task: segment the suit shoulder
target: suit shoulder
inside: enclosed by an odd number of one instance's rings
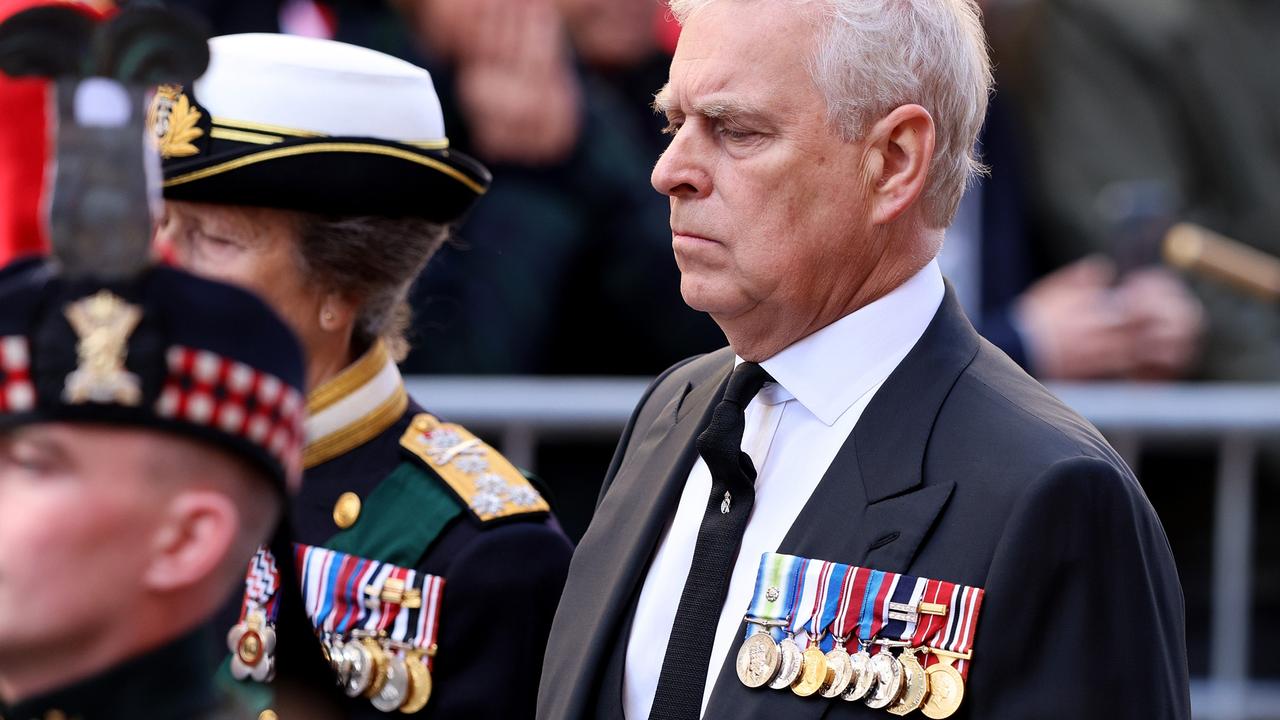
[[[1008,458],[1011,463],[1047,468],[1061,461],[1076,458],[1092,458],[1126,470],[1122,461],[1094,426],[1065,404],[993,346],[984,341],[977,355],[961,375],[940,414],[939,425],[977,447],[985,447],[991,457]]]
[[[501,454],[460,425],[444,422],[429,413],[415,414],[398,441],[402,451],[417,468],[446,485],[477,521],[485,525],[505,520],[543,518],[550,513],[549,505],[525,475]]]

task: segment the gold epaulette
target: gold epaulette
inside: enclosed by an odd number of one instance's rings
[[[481,521],[490,521],[517,515],[549,511],[549,506],[524,475],[501,454],[459,425],[442,422],[430,413],[417,414],[400,440],[400,445],[418,457],[434,470]]]

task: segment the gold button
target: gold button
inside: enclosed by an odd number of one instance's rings
[[[353,492],[345,492],[338,498],[333,511],[333,518],[336,525],[343,530],[355,525],[361,510],[361,499]]]
[[[278,720],[277,713],[270,709],[267,709],[262,711],[258,717],[258,720]]]

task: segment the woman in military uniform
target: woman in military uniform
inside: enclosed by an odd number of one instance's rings
[[[408,397],[395,363],[406,351],[407,289],[455,222],[488,186],[489,174],[479,163],[450,149],[429,74],[390,56],[335,42],[276,35],[238,35],[212,39],[210,70],[192,86],[162,88],[153,107],[152,128],[164,161],[166,211],[156,233],[157,252],[189,270],[250,286],[277,308],[302,339],[308,355],[308,418],[302,490],[293,505],[299,573],[308,614],[325,643],[355,718],[397,710],[433,717],[531,718],[546,640],[572,549],[541,496],[520,471],[465,429],[433,416]],[[228,637],[232,674],[248,682],[270,678],[267,659],[242,647],[247,632],[271,621],[269,558],[248,573],[239,622]]]

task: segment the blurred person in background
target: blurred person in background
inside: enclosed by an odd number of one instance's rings
[[[981,332],[1037,377],[1052,380],[1141,379],[1180,379],[1193,372],[1200,355],[1205,327],[1202,304],[1170,270],[1154,266],[1125,266],[1098,247],[1083,256],[1065,259],[1052,247],[1062,235],[1077,231],[1053,226],[1037,213],[1034,169],[1029,156],[1038,143],[1019,110],[1028,72],[1023,66],[1029,31],[1042,9],[1028,0],[988,0],[982,3],[984,20],[996,59],[996,86],[981,140],[981,154],[991,173],[977,179],[969,186],[954,224],[949,228],[940,260],[944,273],[955,285],[960,301]]]
[[[669,138],[661,132],[666,120],[652,110],[653,92],[665,82],[674,42],[668,35],[680,31],[665,4],[654,0],[559,0],[569,33],[584,69],[584,76],[589,88],[616,96],[621,115],[628,115],[627,133],[641,142],[647,142],[646,153],[655,160],[666,148]]]
[[[461,248],[447,248],[428,269],[414,299],[423,316],[417,328],[432,351],[409,357],[409,369],[438,372],[577,373],[648,374],[690,351],[714,347],[720,335],[706,321],[672,300],[678,279],[665,230],[666,208],[648,193],[645,178],[654,156],[653,121],[637,118],[636,105],[599,76],[596,62],[626,62],[652,46],[653,24],[650,14],[631,12],[644,20],[624,31],[632,36],[608,61],[603,61],[600,46],[621,34],[612,16],[592,18],[596,10],[578,2],[491,0],[463,4],[441,0],[400,3],[434,74],[445,78],[444,105],[459,117],[460,143],[494,165],[495,183],[486,201],[460,230]],[[579,66],[568,42],[570,35],[582,52],[586,67]]]
[[[308,608],[317,633],[322,633],[348,696],[349,717],[381,717],[390,707],[430,717],[516,718],[532,716],[541,653],[572,549],[531,480],[467,430],[431,415],[408,396],[396,364],[408,349],[408,288],[451,229],[488,187],[485,167],[451,146],[428,72],[385,54],[333,41],[274,34],[240,34],[210,40],[210,70],[189,88],[168,88],[157,97],[155,131],[164,159],[166,208],[154,240],[159,252],[186,269],[255,289],[287,319],[307,349],[308,418],[302,489],[292,508],[298,543],[324,567],[381,567],[369,587],[312,575]],[[348,626],[318,609],[359,605],[371,594],[391,607]],[[439,605],[423,589],[412,599],[405,593],[428,576],[444,581]],[[260,661],[230,668],[237,679],[267,680]],[[357,634],[380,620],[386,636],[366,641]],[[406,673],[419,678],[428,665],[434,678],[404,686]],[[246,584],[245,615],[257,601]],[[370,664],[393,670],[370,674]]]
[[[1060,317],[1098,306],[1110,307],[1111,326],[1129,336],[1130,343],[1073,343],[1070,332],[1045,341],[1087,349],[1089,357],[1103,361],[1096,376],[1255,381],[1280,380],[1280,307],[1217,281],[1174,274],[1160,267],[1159,245],[1173,222],[1194,221],[1270,254],[1280,256],[1280,84],[1276,83],[1274,39],[1280,32],[1280,5],[1253,1],[1145,0],[1116,4],[1101,0],[1040,0],[1024,26],[1024,41],[1009,54],[1005,80],[1028,135],[1028,184],[1042,265],[1052,269],[1092,257],[1079,271],[1074,292],[1060,290],[1057,300],[1026,319]]]

